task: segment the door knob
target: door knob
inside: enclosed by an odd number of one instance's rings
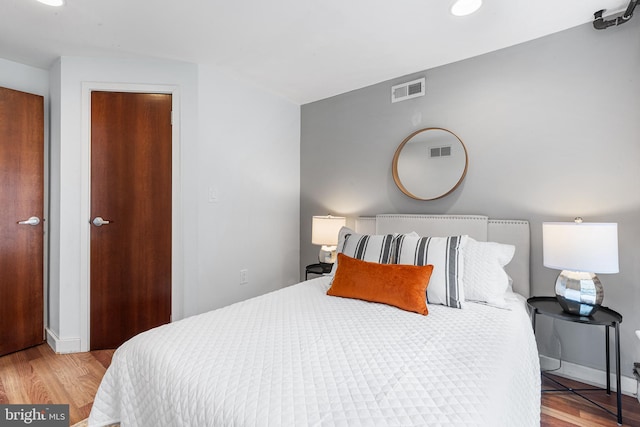
[[[99,216],[98,216],[94,218],[92,222],[93,225],[99,227],[110,223],[110,221],[106,220]]]
[[[18,224],[23,225],[28,225],[35,226],[39,224],[40,223],[40,219],[38,217],[34,216],[33,216],[26,220],[20,221],[19,220]]]

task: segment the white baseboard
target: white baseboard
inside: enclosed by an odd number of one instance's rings
[[[81,352],[81,342],[80,338],[62,339],[57,336],[54,332],[47,328],[46,331],[46,339],[49,346],[53,349],[55,353],[74,353]]]
[[[562,361],[560,369],[556,370],[560,364],[560,360],[546,356],[540,355],[540,364],[542,370],[553,370],[553,374],[602,388],[606,388],[606,372],[576,364],[564,361]],[[636,379],[621,374],[621,385],[622,393],[630,396],[637,397],[637,392],[638,388]],[[612,360],[611,371],[611,390],[616,391],[615,368],[615,362]]]

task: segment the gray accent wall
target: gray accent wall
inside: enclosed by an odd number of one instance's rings
[[[618,222],[620,274],[600,275],[605,289],[605,304],[624,315],[621,331],[623,376],[631,377],[632,361],[640,361],[640,343],[634,334],[640,323],[640,18],[621,26],[597,32],[588,24],[485,55],[406,76],[302,106],[301,121],[300,269],[302,279],[305,265],[316,262],[319,247],[311,244],[311,216],[329,214],[348,216],[350,225],[355,217],[385,213],[482,214],[492,217],[530,220],[532,248],[531,263],[533,295],[553,295],[557,271],[542,266],[542,221],[570,221],[579,215],[589,222]],[[444,127],[456,133],[467,146],[469,161],[467,176],[459,188],[444,198],[433,201],[416,201],[402,194],[393,182],[391,160],[398,145],[409,133],[424,127]],[[541,318],[537,326],[541,354],[593,368],[604,370],[604,328],[592,327]],[[391,104],[391,85],[426,76],[426,96]]]

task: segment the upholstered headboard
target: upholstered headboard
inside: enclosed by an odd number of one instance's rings
[[[530,297],[530,234],[528,221],[518,220],[498,220],[479,215],[422,215],[386,214],[373,217],[361,217],[356,219],[356,232],[367,234],[407,233],[415,232],[423,236],[445,237],[452,235],[468,235],[479,241],[491,241],[514,245],[516,248],[513,260],[504,268],[513,280],[513,287],[514,291],[526,297]]]

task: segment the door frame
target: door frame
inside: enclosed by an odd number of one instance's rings
[[[81,217],[83,221],[81,228],[80,257],[81,278],[80,289],[80,351],[90,351],[90,252],[91,176],[91,91],[172,94],[172,234],[171,313],[171,321],[179,319],[182,312],[181,307],[184,299],[183,274],[183,240],[181,198],[181,190],[180,119],[180,106],[179,87],[174,85],[138,84],[96,82],[82,82],[82,147],[81,154],[82,158],[81,175]]]

